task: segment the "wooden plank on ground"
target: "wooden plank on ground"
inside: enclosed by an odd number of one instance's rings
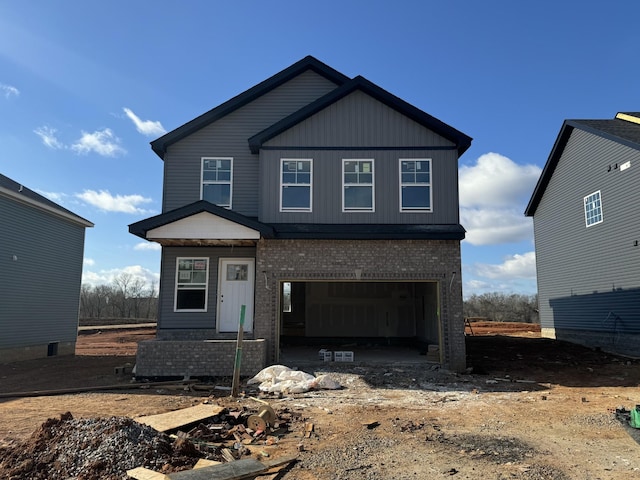
[[[195,406],[187,408],[155,415],[137,417],[133,419],[140,423],[150,426],[160,432],[165,432],[173,429],[209,418],[219,414],[225,409],[217,405],[207,404],[200,404]]]
[[[263,463],[251,458],[244,459],[203,468],[184,471],[169,474],[167,479],[174,480],[236,480],[251,479],[260,474],[268,471],[272,468],[287,463],[294,461],[297,457],[286,457]]]
[[[194,465],[193,469],[197,469],[206,467],[214,465],[218,465],[224,462],[221,462],[212,460],[204,459],[199,459],[195,465]]]
[[[169,477],[161,473],[142,467],[137,467],[126,472],[129,477],[136,480],[167,480]]]

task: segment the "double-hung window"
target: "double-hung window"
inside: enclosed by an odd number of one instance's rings
[[[342,165],[343,167],[343,212],[370,212],[374,211],[374,163],[373,159],[343,159]]]
[[[312,211],[312,159],[281,159],[281,172],[280,177],[281,181],[280,196],[280,211],[287,212],[308,212]]]
[[[432,212],[431,166],[431,159],[400,159],[399,164],[400,188],[400,211],[404,212],[409,211],[413,211]]]
[[[225,157],[204,157],[202,160],[202,187],[201,198],[219,206],[227,208],[231,208],[232,191],[232,167],[233,159]]]
[[[586,227],[587,227],[603,222],[603,215],[601,197],[601,191],[597,191],[584,197],[584,208]]]
[[[175,305],[175,311],[207,311],[208,272],[208,258],[193,258],[177,257],[176,282]]]

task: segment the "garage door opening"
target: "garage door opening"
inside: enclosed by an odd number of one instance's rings
[[[357,350],[363,353],[368,349],[383,352],[403,351],[404,355],[415,355],[417,361],[425,361],[425,356],[429,354],[431,361],[440,361],[441,336],[439,318],[438,283],[433,281],[411,282],[364,282],[360,281],[340,282],[310,282],[282,281],[280,285],[280,355],[286,358],[294,351],[301,352],[301,347],[306,347],[309,355],[321,348],[332,350]]]

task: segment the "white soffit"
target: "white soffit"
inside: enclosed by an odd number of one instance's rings
[[[260,233],[255,230],[206,212],[199,213],[173,222],[168,224],[148,231],[146,236],[147,240],[166,239],[256,239],[260,239]]]

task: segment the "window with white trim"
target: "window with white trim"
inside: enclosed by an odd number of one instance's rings
[[[312,212],[312,159],[281,159],[281,169],[280,178],[281,182],[280,193],[280,211],[285,212]]]
[[[202,184],[201,199],[205,200],[222,207],[231,208],[232,190],[232,169],[233,159],[226,157],[202,157]]]
[[[584,207],[586,227],[587,227],[603,222],[603,217],[601,197],[601,191],[597,191],[584,197]]]
[[[342,165],[343,167],[343,194],[342,198],[343,212],[374,212],[374,159],[343,159]]]
[[[431,159],[399,159],[399,165],[400,191],[400,211],[404,212],[409,211],[415,211],[432,212],[431,166]]]
[[[194,312],[207,310],[208,272],[209,261],[208,258],[195,258],[177,257],[176,280],[175,303],[175,311],[185,311]]]

